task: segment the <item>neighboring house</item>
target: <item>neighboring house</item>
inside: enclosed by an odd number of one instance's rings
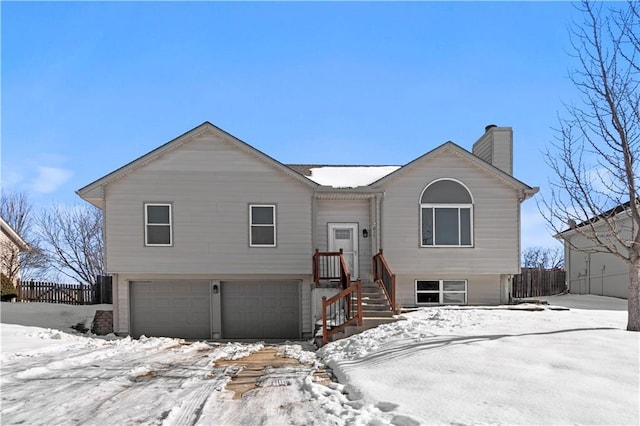
[[[613,254],[600,252],[592,241],[586,238],[582,233],[590,232],[590,223],[604,235],[608,234],[605,230],[605,221],[600,221],[598,217],[602,216],[610,218],[611,223],[616,225],[617,230],[623,238],[631,238],[631,219],[628,208],[630,203],[624,203],[599,215],[572,227],[554,236],[563,241],[565,249],[565,267],[569,292],[576,294],[590,294],[623,298],[628,298],[629,274],[629,265],[619,257]]]
[[[1,230],[0,237],[0,271],[4,276],[12,278],[13,283],[15,284],[16,280],[20,278],[20,261],[19,257],[20,253],[28,250],[28,245],[16,231],[0,216],[0,226]]]
[[[509,301],[510,277],[520,272],[520,203],[538,191],[512,177],[512,128],[489,126],[470,152],[449,141],[403,166],[341,166],[285,165],[207,122],[77,191],[82,198],[103,210],[107,272],[114,276],[114,331],[120,334],[177,336],[191,338],[306,338],[313,334],[319,296],[312,278],[312,257],[315,249],[334,251],[343,248],[352,279],[371,280],[373,256],[381,249],[396,278],[397,304],[403,307],[448,304],[496,304]]]

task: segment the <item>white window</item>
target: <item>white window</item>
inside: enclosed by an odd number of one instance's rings
[[[249,221],[250,225],[249,230],[251,247],[276,247],[276,205],[250,205],[250,216]]]
[[[171,204],[161,203],[145,203],[145,246],[172,246],[172,219]]]
[[[416,280],[416,304],[444,304],[467,305],[467,280]]]
[[[451,179],[442,179],[433,182],[424,189],[421,195],[420,203],[421,247],[443,246],[447,247],[473,247],[473,201],[470,193],[462,183]]]

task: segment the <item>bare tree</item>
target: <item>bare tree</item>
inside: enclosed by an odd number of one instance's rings
[[[3,273],[12,283],[19,276],[23,279],[39,277],[46,272],[46,258],[41,248],[38,237],[34,230],[32,206],[26,193],[14,191],[3,191],[0,201],[0,214],[3,218],[29,246],[26,251],[19,252],[8,246],[9,242],[4,240],[0,258]]]
[[[555,141],[551,143],[546,154],[547,161],[555,173],[555,178],[550,181],[550,193],[542,199],[539,206],[549,225],[557,233],[564,232],[565,244],[579,251],[611,253],[629,264],[628,309],[627,330],[640,331],[640,208],[638,196],[638,185],[640,134],[640,15],[638,2],[597,4],[584,0],[577,6],[584,21],[572,25],[571,36],[572,50],[578,66],[571,72],[571,80],[580,94],[580,102],[565,105],[566,114],[560,117]]]
[[[102,211],[94,207],[86,205],[68,208],[55,205],[49,210],[43,211],[38,220],[38,230],[44,244],[44,248],[52,267],[61,274],[84,283],[90,284],[95,283],[96,276],[104,273],[102,229]]]
[[[526,268],[558,269],[564,268],[564,254],[562,249],[558,247],[554,248],[549,248],[537,246],[535,247],[527,247],[522,254],[522,266]]]

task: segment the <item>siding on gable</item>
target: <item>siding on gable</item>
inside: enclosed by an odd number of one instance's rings
[[[499,179],[480,169],[464,159],[446,150],[425,163],[424,167],[414,167],[397,178],[386,183],[384,187],[385,193],[382,203],[382,237],[381,246],[393,272],[397,274],[427,274],[431,272],[474,274],[519,274],[520,231],[519,224],[520,208],[517,191]],[[471,192],[474,200],[473,227],[474,247],[467,248],[420,247],[420,194],[426,185],[438,178],[454,178],[465,184]]]
[[[372,253],[371,242],[373,238],[370,225],[370,200],[317,200],[316,239],[317,248],[321,251],[328,251],[328,223],[358,223],[358,227],[359,273],[362,280],[371,280],[371,273]],[[367,229],[369,233],[369,237],[365,239],[362,235],[362,229]]]
[[[312,189],[273,168],[250,153],[246,153],[217,135],[206,134],[188,142],[160,158],[106,186],[105,220],[107,271],[112,272],[148,272],[172,274],[246,274],[261,273],[292,274],[311,273],[311,205]],[[173,224],[173,247],[144,247],[144,202],[172,202]],[[249,247],[249,203],[277,205],[277,248]]]

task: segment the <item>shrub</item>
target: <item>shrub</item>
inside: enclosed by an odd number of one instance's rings
[[[1,283],[0,290],[1,300],[4,301],[10,300],[15,297],[17,297],[17,289],[8,277],[2,274],[0,278],[0,285]]]

